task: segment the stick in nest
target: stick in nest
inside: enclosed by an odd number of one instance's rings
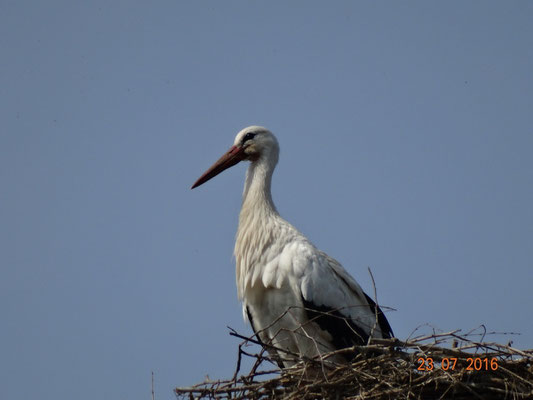
[[[274,362],[263,348],[255,354],[243,350],[244,344],[259,344],[257,340],[239,334],[231,328],[230,334],[243,340],[239,347],[237,365],[233,378],[228,380],[208,381],[186,388],[175,388],[177,399],[194,398],[219,399],[287,399],[338,398],[379,400],[384,399],[423,399],[427,398],[454,399],[524,399],[533,398],[533,350],[520,350],[504,344],[471,340],[469,334],[461,335],[459,330],[421,336],[404,341],[396,339],[374,339],[369,346],[356,346],[338,351],[359,351],[351,363],[326,369],[326,376],[315,376],[309,380],[306,370],[309,365],[315,365],[332,354],[325,354],[318,360],[302,360],[291,368],[280,370],[270,367]],[[255,361],[249,373],[239,377],[242,357],[252,357]],[[432,368],[427,367],[427,359],[431,359]],[[454,341],[461,344],[457,347],[450,346]],[[455,360],[453,369],[449,360]],[[471,360],[481,360],[474,365]],[[495,360],[490,368],[489,360]]]

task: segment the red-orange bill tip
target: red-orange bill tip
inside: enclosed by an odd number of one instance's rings
[[[206,171],[192,186],[191,189],[193,189],[201,185],[222,172],[223,171],[233,166],[246,158],[246,154],[244,153],[244,149],[236,146],[232,146],[229,150]]]

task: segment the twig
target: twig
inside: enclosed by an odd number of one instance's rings
[[[266,350],[287,352],[274,346],[263,345],[260,351],[255,353],[243,350],[246,344],[261,344],[258,340],[241,335],[230,327],[230,334],[244,341],[239,346],[236,369],[232,380],[207,381],[191,387],[177,388],[175,392],[178,398],[199,398],[240,400],[245,399],[295,399],[340,398],[373,400],[398,399],[402,400],[431,398],[448,400],[485,399],[533,399],[533,350],[519,350],[503,344],[482,342],[470,339],[475,333],[461,334],[459,330],[443,333],[434,332],[429,335],[421,335],[404,341],[397,339],[375,339],[369,346],[355,346],[322,355],[312,360],[299,358],[294,354],[288,354],[299,362],[290,368],[266,370],[263,362],[272,362]],[[467,359],[477,358],[497,359],[497,369],[469,370]],[[356,352],[353,362],[339,365],[326,364],[327,358],[344,352]],[[255,362],[249,373],[239,377],[243,357],[253,357]],[[417,360],[421,357],[433,360],[434,369],[419,370]],[[444,367],[443,359],[457,359],[453,369]],[[458,339],[462,347],[452,348],[451,344]],[[325,369],[316,367],[319,362]]]
[[[154,373],[152,370],[151,375],[151,394],[152,400],[155,400],[154,382]]]

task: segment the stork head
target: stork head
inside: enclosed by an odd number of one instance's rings
[[[274,135],[266,128],[259,126],[250,126],[240,131],[236,136],[233,146],[198,179],[190,189],[197,187],[229,168],[244,160],[248,160],[255,163],[259,160],[263,160],[274,166],[278,162],[279,148],[278,143]]]

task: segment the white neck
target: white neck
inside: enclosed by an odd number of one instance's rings
[[[259,258],[264,253],[260,250],[271,244],[274,239],[272,233],[276,225],[282,223],[271,197],[271,179],[278,157],[261,157],[252,162],[248,169],[244,189],[242,206],[239,218],[239,225],[234,253],[236,258],[236,275],[239,298],[242,298],[250,271],[260,262]]]
[[[272,175],[275,167],[275,163],[271,163],[268,159],[261,157],[251,163],[247,171],[243,195],[243,200],[241,212],[241,218],[244,210],[245,214],[250,211],[251,213],[258,212],[262,213],[265,212],[277,212],[272,200],[271,191],[271,187]]]

